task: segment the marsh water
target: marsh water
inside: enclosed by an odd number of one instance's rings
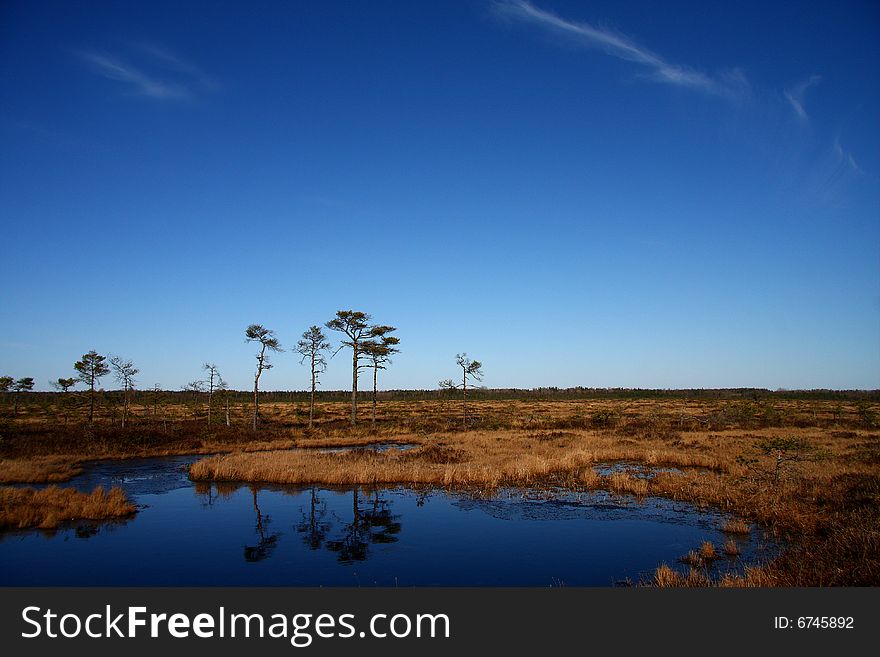
[[[649,577],[661,562],[685,570],[676,560],[708,539],[720,549],[727,537],[719,531],[726,515],[659,498],[638,499],[599,491],[580,492],[558,489],[504,489],[486,497],[476,493],[395,487],[382,489],[195,484],[188,479],[188,466],[197,456],[93,462],[68,484],[88,492],[96,486],[121,486],[140,509],[131,520],[107,523],[75,523],[55,531],[21,531],[0,533],[0,585],[237,585],[334,586],[607,586],[634,583]],[[741,556],[714,562],[715,574],[765,559],[775,548],[755,530],[748,538],[737,538]]]

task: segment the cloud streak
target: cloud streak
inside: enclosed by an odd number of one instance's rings
[[[496,0],[495,8],[502,15],[573,39],[580,45],[601,50],[613,57],[637,64],[648,70],[648,78],[658,82],[686,88],[714,95],[735,98],[741,97],[749,85],[741,71],[733,71],[719,79],[687,67],[670,63],[657,54],[639,44],[630,37],[612,30],[587,23],[570,21],[535,6],[526,0]]]
[[[164,48],[150,44],[137,44],[135,48],[139,55],[137,64],[133,64],[117,55],[101,51],[85,51],[78,53],[92,71],[105,78],[124,84],[129,92],[139,96],[162,101],[185,100],[195,98],[198,94],[216,88],[216,83],[196,66],[174,55]]]
[[[865,173],[863,169],[858,164],[851,153],[843,149],[839,140],[839,138],[835,138],[832,147],[835,154],[839,162],[844,165],[848,166],[851,170],[860,175],[864,175]]]
[[[805,95],[807,90],[816,85],[823,79],[818,75],[814,75],[794,87],[784,90],[784,94],[798,118],[806,122],[809,118],[803,104]]]

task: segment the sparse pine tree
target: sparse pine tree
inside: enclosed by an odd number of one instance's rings
[[[131,361],[124,361],[120,356],[115,356],[110,359],[110,363],[114,376],[123,388],[123,404],[122,427],[124,430],[126,424],[130,402],[130,393],[134,389],[135,383],[134,377],[139,373],[138,369],[134,367]]]
[[[208,398],[207,423],[210,427],[211,422],[212,408],[214,393],[222,381],[219,371],[216,365],[212,363],[203,363],[203,370],[208,371],[208,377],[206,381],[208,388]]]
[[[77,371],[79,380],[89,387],[89,409],[88,420],[91,425],[94,418],[95,394],[95,387],[99,380],[110,372],[105,356],[99,355],[96,351],[93,350],[83,355],[82,359],[74,364],[74,369]]]
[[[257,324],[251,324],[246,330],[246,342],[259,342],[261,346],[259,352],[256,356],[257,362],[257,368],[255,374],[255,378],[253,398],[253,430],[256,431],[258,420],[258,389],[260,377],[264,371],[272,367],[269,357],[271,352],[279,352],[283,351],[278,340],[275,336],[273,331]]]
[[[391,356],[400,351],[396,347],[400,342],[399,338],[387,334],[397,330],[393,326],[374,326],[370,333],[370,339],[363,343],[363,350],[373,371],[372,410],[372,424],[375,425],[377,409],[377,384],[378,370],[387,368],[391,361]]]
[[[54,381],[50,382],[50,385],[57,390],[59,390],[64,393],[69,392],[70,388],[74,387],[78,382],[76,378],[66,378],[60,377]]]
[[[371,316],[359,311],[347,310],[341,310],[336,313],[336,317],[325,324],[327,328],[344,334],[348,339],[342,341],[341,346],[352,348],[352,381],[351,404],[351,424],[355,427],[357,420],[357,401],[358,379],[359,372],[362,367],[361,360],[364,355],[362,351],[362,343],[370,338],[370,333],[373,328],[370,324]]]
[[[21,393],[32,391],[35,383],[34,378],[30,377],[24,377],[14,381],[12,388],[15,393],[14,411],[14,415],[17,416],[19,397]]]
[[[463,393],[463,422],[465,430],[467,430],[468,424],[467,393],[469,378],[478,381],[482,380],[483,375],[481,362],[469,359],[466,353],[457,354],[456,359],[458,366],[462,368],[462,384],[457,384],[450,379],[443,380],[439,382],[440,388],[447,389],[461,389]]]
[[[301,363],[310,362],[311,388],[309,412],[309,429],[313,428],[316,387],[319,382],[319,375],[325,371],[327,363],[324,353],[330,349],[330,344],[319,326],[312,326],[302,334],[302,339],[297,343],[296,350],[302,356]]]
[[[49,383],[54,389],[62,392],[62,395],[60,405],[62,409],[65,425],[68,421],[68,417],[69,399],[67,394],[77,383],[77,379],[73,378],[66,378],[61,377]]]

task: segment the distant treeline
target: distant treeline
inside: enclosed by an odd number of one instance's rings
[[[773,390],[758,388],[685,389],[598,388],[576,387],[569,388],[543,387],[530,389],[504,388],[474,388],[468,391],[469,398],[477,400],[582,400],[659,399],[732,400],[744,399],[756,401],[764,400],[880,401],[880,390],[838,390],[824,389],[802,390]],[[178,401],[182,403],[204,399],[204,393],[188,390],[134,390],[130,392],[132,404],[151,405],[159,393],[166,402]],[[377,391],[377,398],[384,401],[420,401],[454,397],[457,391],[445,389],[416,389]],[[312,393],[308,390],[260,391],[259,396],[261,402],[308,402]],[[316,391],[316,400],[327,402],[351,400],[351,390]],[[224,390],[231,403],[247,403],[252,399],[253,391]],[[33,400],[59,397],[71,393],[53,392],[32,392],[27,395]],[[372,393],[358,391],[358,398],[368,399]]]
[[[373,322],[371,314],[349,309],[337,311],[334,317],[322,325],[311,325],[290,349],[301,356],[300,363],[309,365],[311,389],[288,391],[260,391],[261,374],[274,367],[273,355],[285,351],[274,331],[260,324],[249,324],[245,331],[245,342],[256,347],[253,391],[230,390],[216,363],[202,363],[203,378],[192,381],[179,390],[162,390],[158,384],[152,389],[138,391],[136,378],[140,371],[132,361],[91,350],[73,364],[74,378],[60,377],[50,383],[58,392],[32,392],[36,382],[33,377],[0,376],[0,400],[12,406],[11,418],[18,419],[19,406],[52,405],[66,424],[70,411],[83,412],[90,426],[94,423],[96,404],[102,404],[118,415],[124,431],[133,404],[150,408],[152,415],[163,418],[163,427],[167,421],[159,408],[170,403],[205,404],[207,427],[218,421],[218,411],[229,428],[235,407],[249,404],[251,409],[251,428],[257,431],[260,418],[259,403],[308,402],[309,412],[308,430],[314,428],[315,402],[351,402],[351,426],[357,425],[359,402],[372,401],[371,423],[376,425],[378,401],[447,400],[460,395],[463,427],[468,428],[468,400],[628,400],[668,399],[769,401],[774,400],[810,400],[867,402],[880,400],[880,390],[772,390],[758,388],[674,389],[547,387],[526,389],[477,387],[483,379],[482,362],[462,353],[456,354],[457,377],[439,380],[437,389],[397,390],[379,391],[379,372],[387,369],[401,349],[396,327]],[[352,382],[350,390],[319,391],[320,382],[330,358],[344,348],[351,352]],[[100,387],[101,379],[112,375],[121,389],[106,391]],[[372,391],[359,391],[359,378],[372,373]],[[324,328],[339,336],[339,343],[334,350]],[[78,385],[86,386],[86,391],[75,390]]]

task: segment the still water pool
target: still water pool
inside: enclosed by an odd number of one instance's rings
[[[419,490],[403,487],[376,489],[195,484],[188,479],[187,467],[197,456],[87,463],[83,473],[68,484],[87,491],[98,485],[123,487],[140,509],[129,521],[109,523],[76,523],[54,532],[26,531],[0,533],[0,585],[112,585],[445,586],[609,586],[648,578],[662,561],[683,570],[676,560],[708,539],[719,550],[727,538],[719,529],[726,515],[655,497],[643,500],[599,491],[504,489],[489,497],[431,489]],[[755,531],[749,538],[737,539],[742,555],[714,563],[716,574],[769,557],[774,546]]]

